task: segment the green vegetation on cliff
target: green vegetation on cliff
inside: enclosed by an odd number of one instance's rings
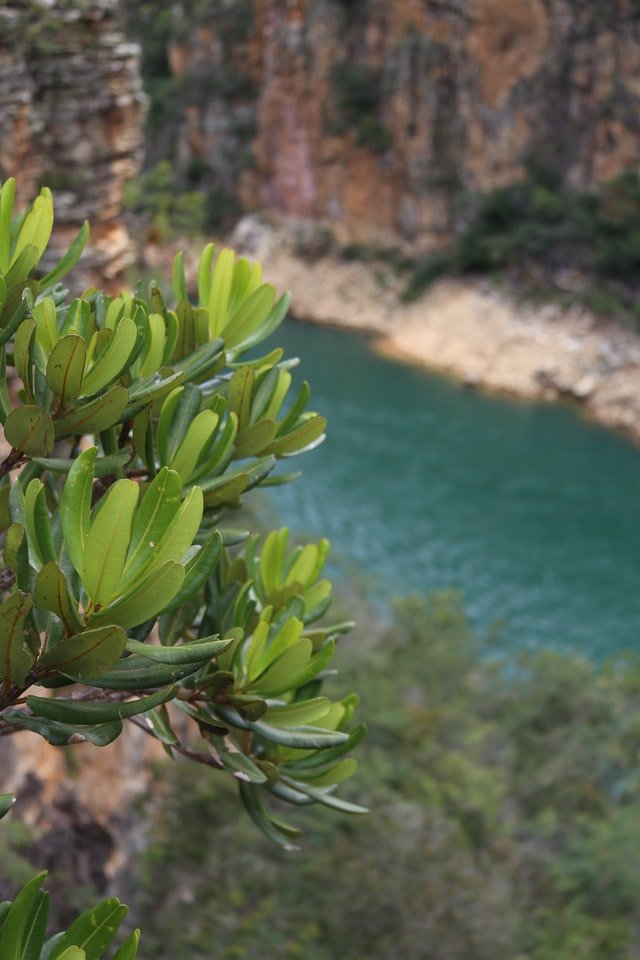
[[[176,782],[168,783],[151,828],[149,847],[132,879],[132,895],[154,958],[188,957],[245,960],[260,953],[276,960],[361,960],[390,960],[400,953],[408,960],[619,960],[639,956],[640,880],[636,854],[640,819],[640,663],[635,657],[598,667],[579,656],[549,651],[522,655],[516,663],[489,658],[485,645],[470,633],[458,596],[442,593],[426,600],[415,597],[398,603],[392,623],[384,628],[362,610],[359,643],[342,649],[341,659],[358,677],[371,732],[363,748],[372,814],[362,821],[324,822],[301,853],[292,857],[264,845],[255,848],[243,822],[230,826],[231,795],[208,778],[184,767]],[[170,906],[187,902],[198,921],[186,926]],[[220,869],[234,850],[233,883],[220,883]],[[177,851],[172,840],[179,833],[182,843]]]

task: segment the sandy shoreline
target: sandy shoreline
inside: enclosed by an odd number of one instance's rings
[[[567,309],[554,305],[525,304],[487,281],[468,282],[445,280],[434,284],[418,301],[405,305],[398,300],[404,281],[389,267],[327,257],[309,262],[295,253],[290,237],[250,215],[240,222],[228,243],[238,251],[263,263],[265,278],[280,291],[287,289],[292,293],[292,312],[299,320],[374,333],[374,348],[389,357],[451,375],[474,388],[529,399],[570,402],[580,407],[585,415],[640,442],[640,337],[615,321],[601,320],[580,307]],[[144,259],[153,268],[167,262],[170,250],[147,247]],[[186,260],[194,273],[201,247],[190,250]]]
[[[406,306],[398,301],[398,278],[367,265],[324,259],[309,264],[280,247],[262,252],[266,277],[280,289],[291,289],[294,316],[306,321],[373,332],[375,349],[396,359],[452,375],[475,388],[530,399],[571,402],[579,405],[587,416],[640,442],[640,337],[613,321],[599,319],[580,308],[563,309],[554,305],[523,305],[486,282],[439,281],[420,300]]]

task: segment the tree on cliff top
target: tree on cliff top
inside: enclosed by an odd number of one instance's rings
[[[350,724],[357,697],[333,701],[322,693],[337,639],[351,624],[325,624],[332,584],[322,577],[328,541],[290,548],[286,528],[260,538],[228,525],[227,517],[250,489],[292,481],[298,474],[277,472],[281,461],[312,448],[324,438],[325,418],[307,410],[309,385],[290,397],[292,364],[279,348],[251,360],[242,357],[274,332],[287,312],[289,300],[264,283],[260,266],[208,244],[199,261],[195,302],[191,299],[181,253],[173,261],[173,306],[168,305],[158,285],[113,297],[93,287],[71,301],[61,282],[79,258],[89,233],[86,223],[62,259],[45,274],[39,269],[53,229],[53,198],[46,188],[23,216],[13,219],[14,182],[8,179],[0,190],[0,413],[6,448],[0,467],[0,527],[3,549],[0,577],[0,736],[34,733],[56,746],[85,743],[104,748],[118,738],[128,722],[162,743],[169,756],[179,754],[235,778],[242,803],[255,824],[275,842],[290,848],[299,832],[274,809],[276,804],[321,805],[350,814],[364,809],[335,795],[337,786],[354,772],[355,761],[347,755],[363,736],[363,726]],[[0,904],[0,958],[86,960],[101,957],[112,941],[126,910],[117,900],[106,901],[45,945],[48,897],[38,876],[10,903]],[[137,932],[116,953],[118,960],[136,956]],[[0,795],[0,816],[10,811],[13,797]]]

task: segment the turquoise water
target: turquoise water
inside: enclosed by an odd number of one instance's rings
[[[302,358],[296,376],[312,383],[312,405],[330,419],[327,439],[317,450],[286,463],[288,468],[301,466],[305,475],[294,484],[272,490],[268,501],[278,520],[300,535],[329,536],[338,574],[346,567],[362,571],[370,596],[383,602],[397,594],[453,587],[461,589],[472,623],[483,631],[497,631],[501,648],[547,645],[578,648],[596,657],[624,649],[640,648],[640,450],[623,439],[585,421],[571,408],[504,400],[472,392],[444,378],[380,358],[371,351],[365,336],[290,322],[278,338],[288,354]]]

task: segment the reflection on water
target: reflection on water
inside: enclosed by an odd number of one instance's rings
[[[572,645],[596,656],[637,646],[640,622],[640,451],[620,438],[582,420],[572,410],[556,406],[507,401],[478,394],[442,378],[376,357],[364,338],[355,334],[291,323],[277,336],[289,355],[299,355],[302,362],[296,376],[312,383],[312,407],[329,417],[328,440],[316,450],[290,463],[305,470],[302,480],[269,493],[269,501],[278,521],[289,525],[297,534],[330,537],[334,560],[363,569],[375,597],[454,586],[462,589],[473,624],[485,630],[500,620],[504,645]]]

